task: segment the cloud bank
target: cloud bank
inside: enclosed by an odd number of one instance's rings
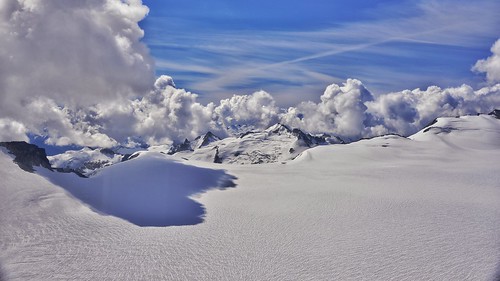
[[[425,90],[417,89],[390,93],[374,98],[359,80],[349,79],[341,86],[335,84],[328,86],[321,98],[321,103],[304,102],[295,107],[291,107],[282,117],[282,122],[291,126],[296,127],[315,133],[327,132],[351,141],[363,138],[392,133],[403,135],[409,135],[415,133],[437,117],[473,114],[490,111],[495,107],[500,106],[500,84],[475,91],[468,85],[463,85],[459,87],[442,89],[436,86],[429,87]]]
[[[209,131],[223,137],[239,132],[255,129],[264,129],[278,122],[313,133],[327,133],[349,141],[391,133],[409,135],[416,132],[438,117],[464,115],[490,111],[500,106],[500,84],[493,85],[476,90],[466,84],[455,88],[441,88],[434,85],[426,89],[403,90],[375,97],[359,80],[349,79],[341,85],[333,84],[327,87],[319,102],[302,102],[285,110],[279,108],[269,93],[261,91],[248,95],[235,95],[231,98],[204,105],[198,102],[198,95],[182,89],[177,89],[171,77],[161,76],[150,93],[139,99],[104,102],[94,106],[74,111],[64,107],[59,107],[50,101],[40,99],[30,104],[30,110],[36,115],[44,113],[51,117],[43,133],[48,137],[48,142],[59,145],[72,144],[99,146],[150,144],[148,145],[168,144],[194,138]],[[2,127],[13,132],[6,137],[22,137],[28,131],[25,125],[16,121]]]
[[[137,24],[149,11],[139,0],[41,1],[7,0],[0,3],[0,121],[0,141],[27,140],[28,133],[46,136],[49,144],[111,147],[116,145],[157,144],[168,144],[194,138],[209,131],[223,137],[231,135],[237,131],[266,128],[278,122],[313,133],[328,133],[350,141],[390,133],[405,135],[414,133],[437,117],[471,114],[490,111],[500,106],[499,68],[500,40],[493,45],[491,57],[478,61],[472,70],[485,73],[490,86],[476,90],[466,85],[444,89],[434,86],[424,89],[405,90],[376,96],[357,79],[347,79],[343,84],[332,84],[325,89],[318,102],[305,101],[285,109],[279,108],[273,96],[262,90],[249,95],[236,95],[218,102],[202,104],[198,95],[177,87],[171,77],[163,75],[154,81],[152,60],[145,45],[140,40],[144,34]]]

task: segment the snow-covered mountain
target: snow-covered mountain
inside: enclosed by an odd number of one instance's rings
[[[102,280],[106,279],[149,280],[399,280],[495,280],[498,276],[500,217],[500,176],[497,163],[500,158],[500,121],[497,114],[453,118],[438,118],[435,123],[408,138],[392,135],[378,137],[344,145],[324,145],[307,149],[292,161],[259,165],[230,165],[186,160],[159,152],[136,152],[130,160],[104,167],[92,177],[83,178],[71,173],[61,173],[43,168],[43,158],[33,157],[33,174],[22,170],[12,161],[17,157],[5,148],[0,148],[0,280],[50,280],[57,279]],[[284,138],[289,132],[285,128],[277,127],[262,138]],[[193,149],[201,149],[222,141],[214,138],[210,144]],[[237,186],[226,191],[219,191],[233,183]]]
[[[438,146],[452,146],[458,149],[500,149],[500,135],[498,134],[498,124],[500,120],[499,110],[496,110],[487,115],[483,114],[478,116],[461,116],[453,118],[437,118],[432,124],[413,135],[408,138],[415,141],[424,141],[434,143]]]
[[[110,149],[93,148],[85,147],[80,150],[69,150],[64,153],[48,157],[50,163],[54,168],[64,172],[74,172],[83,176],[90,176],[98,170],[116,163],[118,163],[125,159],[126,160],[128,156],[116,152]]]
[[[305,133],[298,129],[293,129],[281,124],[276,124],[263,131],[249,131],[238,136],[221,139],[210,132],[197,138],[191,142],[187,140],[183,143],[172,147],[168,153],[186,159],[203,161],[216,163],[239,164],[251,164],[274,163],[293,159],[302,152],[307,149],[320,145],[324,145],[344,142],[339,138],[330,136],[325,134],[317,136]]]
[[[108,149],[86,147],[75,151],[70,150],[58,155],[50,156],[49,159],[52,166],[62,171],[73,172],[86,176],[91,176],[104,167],[127,160],[134,155],[134,152],[147,150],[165,153],[178,158],[216,163],[239,164],[256,164],[280,162],[293,159],[306,149],[320,145],[344,143],[341,139],[327,135],[312,135],[297,129],[293,129],[281,124],[276,124],[263,131],[250,131],[234,137],[221,138],[209,132],[190,141],[186,139],[184,142],[171,145],[161,145],[144,148],[125,149],[121,147]]]

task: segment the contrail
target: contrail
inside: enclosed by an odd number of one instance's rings
[[[374,42],[355,45],[333,50],[318,53],[293,59],[271,64],[256,68],[253,70],[259,70],[268,69],[310,60],[321,58],[344,53],[359,50],[378,45],[391,42],[402,41],[415,41],[419,42],[422,41],[414,38],[414,37],[422,35],[430,34],[445,30],[451,27],[457,26],[462,24],[452,24],[454,25],[449,25],[439,28],[414,33],[409,35],[403,36],[396,36]],[[427,43],[433,43],[428,41],[423,41]]]

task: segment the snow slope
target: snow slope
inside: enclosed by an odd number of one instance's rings
[[[105,174],[134,175],[122,180],[114,189],[127,184],[136,177],[147,178],[148,171],[138,169],[150,161],[158,161],[167,167],[174,165],[196,164],[193,171],[179,167],[180,171],[196,178],[200,168],[212,177],[215,167],[237,177],[236,188],[208,191],[196,197],[196,201],[207,208],[203,223],[164,227],[140,227],[123,219],[98,213],[68,195],[62,188],[40,176],[21,171],[6,154],[0,153],[0,262],[7,280],[254,280],[493,280],[497,276],[500,257],[500,175],[497,164],[500,155],[500,120],[487,116],[439,119],[433,126],[438,129],[424,130],[409,138],[386,136],[345,145],[321,146],[305,151],[293,162],[245,166],[195,162],[175,163],[154,153],[105,168],[96,177],[106,180]],[[164,181],[174,180],[177,174],[161,176]],[[73,187],[51,179],[71,191]]]
[[[202,222],[204,211],[203,207],[189,197],[215,187],[224,187],[233,186],[232,177],[221,170],[215,170],[185,165],[171,159],[161,153],[153,152],[141,152],[133,159],[122,163],[118,163],[106,169],[102,169],[94,176],[88,179],[78,177],[74,174],[53,173],[45,169],[41,169],[39,173],[58,185],[64,187],[74,196],[98,211],[119,217],[141,226],[164,226],[194,224]]]

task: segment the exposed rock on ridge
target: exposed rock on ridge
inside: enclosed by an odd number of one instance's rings
[[[52,171],[52,168],[46,154],[45,149],[39,147],[35,145],[27,143],[23,141],[14,141],[10,142],[0,142],[0,146],[5,147],[11,154],[15,156],[14,161],[20,168],[26,171],[30,172],[34,172],[33,166],[38,166],[46,168]]]

